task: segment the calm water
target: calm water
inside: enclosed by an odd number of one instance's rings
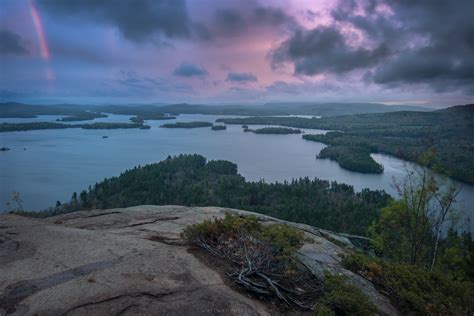
[[[223,159],[231,161],[238,165],[240,173],[249,180],[281,181],[306,176],[312,178],[316,177],[351,184],[358,190],[367,187],[371,189],[382,189],[393,195],[395,193],[391,186],[393,177],[400,180],[404,174],[404,161],[385,155],[373,155],[374,159],[384,165],[385,171],[382,175],[369,175],[347,171],[339,167],[337,163],[327,160],[317,160],[316,156],[325,145],[303,140],[300,135],[260,135],[243,132],[241,126],[229,125],[227,131],[213,131],[208,128],[186,129],[172,129],[158,128],[166,121],[147,121],[153,127],[148,130],[92,130],[74,129],[0,133],[0,147],[9,147],[10,151],[0,153],[0,210],[5,209],[5,203],[11,199],[12,190],[20,192],[26,209],[39,210],[54,205],[56,200],[65,201],[69,199],[73,191],[78,192],[105,178],[118,175],[123,171],[132,167],[160,161],[171,155],[183,153],[198,153],[210,159]],[[474,186],[464,184],[457,207],[472,217],[474,201]],[[223,116],[201,115],[181,115],[178,120],[183,121],[203,120],[212,122]],[[44,116],[36,119],[1,119],[2,122],[54,121],[59,116]],[[97,122],[128,122],[129,116],[112,115],[107,118],[96,119]],[[308,133],[325,133],[320,130],[304,130]],[[103,134],[110,137],[103,140]]]

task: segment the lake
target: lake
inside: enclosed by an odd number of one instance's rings
[[[67,201],[73,192],[78,192],[107,177],[116,176],[125,170],[136,166],[161,161],[169,155],[175,155],[183,153],[198,153],[209,159],[225,159],[238,164],[239,171],[247,180],[256,181],[263,179],[268,182],[281,181],[307,176],[350,184],[358,191],[364,188],[382,189],[395,196],[395,192],[391,186],[394,178],[399,180],[403,178],[405,162],[391,156],[376,154],[372,155],[376,161],[384,165],[384,174],[365,174],[348,171],[339,167],[337,163],[329,160],[316,159],[316,156],[325,145],[320,143],[303,140],[300,135],[267,135],[244,133],[240,125],[228,125],[226,131],[213,131],[209,128],[183,129],[158,128],[165,123],[170,123],[177,120],[146,121],[152,128],[148,130],[131,129],[97,130],[71,129],[0,133],[0,147],[8,147],[10,151],[0,152],[0,210],[4,210],[14,191],[20,192],[24,208],[30,210],[40,210],[55,204],[56,200]],[[458,198],[457,208],[473,217],[474,193],[474,185],[463,184],[462,192]],[[208,121],[213,122],[218,118],[230,116],[202,115],[180,115],[177,121]],[[0,119],[0,122],[54,121],[61,116],[42,116],[37,118],[23,119]],[[129,116],[119,115],[111,115],[106,118],[101,118],[85,122],[129,122]],[[307,133],[326,133],[320,130],[303,130]],[[473,228],[472,220],[465,227]],[[75,124],[84,122],[69,122]]]

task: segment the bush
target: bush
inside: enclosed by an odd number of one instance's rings
[[[230,214],[226,214],[223,219],[206,220],[201,223],[189,226],[183,231],[182,236],[189,241],[194,241],[198,239],[215,240],[222,238],[223,235],[231,239],[242,233],[248,234],[251,238],[265,243],[269,243],[279,255],[288,256],[292,255],[294,251],[301,247],[304,243],[304,232],[287,225],[262,225],[255,216],[242,217]]]
[[[232,266],[228,274],[232,280],[260,298],[264,297],[275,299],[287,306],[308,309],[314,308],[317,315],[369,315],[374,314],[376,310],[365,295],[355,286],[351,284],[343,276],[326,275],[323,286],[322,281],[318,279],[292,255],[306,242],[302,231],[287,225],[265,225],[259,222],[256,216],[243,217],[228,214],[222,219],[208,220],[188,227],[183,231],[182,236],[191,242],[201,247],[216,256],[224,259]]]
[[[371,281],[378,287],[387,292],[392,300],[397,306],[402,313],[415,313],[421,315],[471,315],[474,310],[474,283],[469,281],[462,281],[453,279],[450,275],[439,271],[429,272],[413,265],[393,263],[365,256],[361,254],[353,254],[343,259],[343,265],[347,268],[363,276]]]
[[[321,299],[315,306],[315,313],[317,316],[334,315],[359,315],[363,316],[370,315],[374,315],[377,311],[376,307],[370,302],[365,294],[358,288],[349,282],[346,276],[326,274],[325,277],[325,292]]]
[[[287,225],[262,225],[255,216],[243,217],[228,214],[222,219],[208,220],[188,227],[183,231],[182,236],[192,243],[204,249],[213,255],[224,260],[230,271],[227,274],[231,280],[259,298],[265,297],[270,300],[274,300],[288,307],[296,307],[310,310],[322,292],[321,281],[316,278],[309,270],[291,255],[304,244],[304,233]]]

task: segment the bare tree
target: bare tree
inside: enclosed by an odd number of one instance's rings
[[[7,208],[7,212],[13,212],[18,211],[23,212],[24,210],[22,203],[23,203],[19,192],[14,191],[13,190],[11,199],[10,201],[6,203]]]
[[[393,186],[399,195],[405,206],[405,211],[404,218],[408,221],[404,224],[409,235],[410,251],[410,263],[416,265],[429,261],[428,266],[431,271],[435,265],[440,243],[446,230],[446,225],[456,212],[454,206],[456,199],[462,188],[460,185],[450,184],[443,183],[442,178],[436,175],[432,169],[422,166],[410,167],[405,163],[406,176],[402,181],[398,182],[394,181]],[[429,252],[429,258],[422,257]]]

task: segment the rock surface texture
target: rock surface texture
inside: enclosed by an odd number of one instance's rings
[[[253,213],[231,209],[212,207],[156,206],[137,206],[132,208],[77,212],[44,219],[34,219],[11,215],[0,215],[0,315],[262,315],[274,315],[280,313],[276,307],[248,296],[242,291],[231,286],[217,267],[199,258],[179,236],[184,227],[215,217],[220,218],[229,212],[257,216],[262,222],[280,223],[284,221]],[[305,244],[298,252],[299,257],[316,275],[322,275],[324,270],[345,274],[370,297],[382,314],[393,315],[398,314],[386,297],[377,292],[371,283],[343,268],[340,263],[341,257],[356,237],[340,235],[306,225],[284,222],[304,231],[315,242]]]

